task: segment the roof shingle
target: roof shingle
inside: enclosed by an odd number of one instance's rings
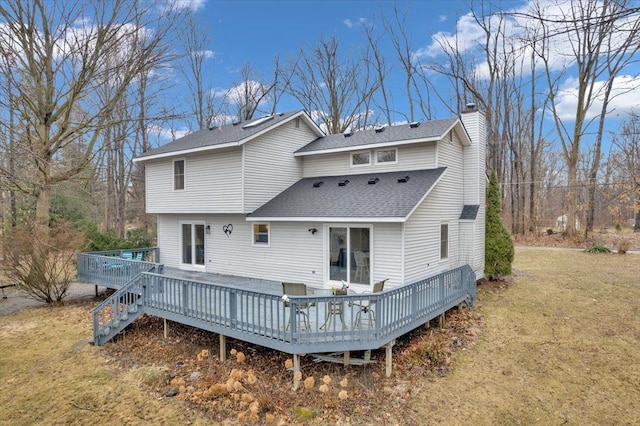
[[[447,168],[443,167],[435,169],[352,175],[305,178],[297,182],[248,216],[250,220],[273,219],[303,220],[307,218],[354,218],[381,219],[401,221],[407,217],[441,177]],[[397,180],[408,176],[409,179],[402,183]],[[368,184],[370,180],[374,181],[377,176],[379,180],[374,184]],[[347,181],[345,185],[338,185]]]

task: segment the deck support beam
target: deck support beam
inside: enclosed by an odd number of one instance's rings
[[[344,354],[344,360],[343,362],[344,366],[348,366],[350,363],[350,351],[345,351]]]
[[[384,345],[386,352],[386,377],[390,377],[392,373],[392,347],[395,345],[396,341],[394,340]]]
[[[168,335],[168,322],[166,318],[165,317],[163,323],[164,335],[164,339],[167,339]]]
[[[439,317],[439,325],[441,329],[444,329],[445,327],[445,313],[443,312]]]
[[[226,336],[225,336],[221,334],[219,336],[219,360],[222,362],[226,361]]]
[[[293,389],[294,391],[298,389],[300,384],[301,377],[300,362],[300,355],[298,354],[293,354],[293,371],[294,375],[293,382]]]

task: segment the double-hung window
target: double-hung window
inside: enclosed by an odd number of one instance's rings
[[[269,227],[269,223],[253,223],[253,245],[269,246],[270,238]]]
[[[440,230],[440,257],[442,261],[448,258],[449,242],[449,227],[447,223],[442,223]]]
[[[185,159],[175,160],[173,164],[174,188],[174,190],[184,190],[185,186]]]

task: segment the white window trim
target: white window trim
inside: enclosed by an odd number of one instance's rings
[[[449,259],[450,257],[451,229],[450,224],[447,222],[442,222],[440,223],[439,232],[439,257],[440,261],[445,261]],[[442,228],[445,224],[447,227],[447,245],[446,250],[447,252],[445,257],[442,256]]]
[[[207,239],[206,230],[206,225],[205,221],[195,220],[180,220],[179,223],[180,244],[179,259],[179,269],[187,270],[200,271],[206,271],[206,261],[207,250],[206,243]],[[195,240],[194,225],[204,225],[204,246],[205,254],[204,265],[199,265],[195,263],[183,263],[183,259],[182,254],[183,247],[182,245],[184,240],[183,233],[183,225],[191,225],[192,229],[192,244]],[[193,258],[195,262],[195,253],[192,253]]]
[[[329,251],[330,243],[329,239],[330,235],[329,228],[347,228],[347,238],[350,239],[350,234],[348,230],[351,228],[368,228],[370,234],[369,241],[370,245],[369,249],[370,251],[369,268],[370,280],[369,284],[351,283],[349,285],[351,289],[357,292],[367,291],[371,291],[374,282],[373,277],[375,252],[374,251],[374,225],[371,223],[325,223],[323,226],[323,233],[324,237],[323,246],[323,250],[324,278],[325,288],[337,287],[342,284],[340,281],[330,280],[330,255]],[[348,243],[350,246],[350,241]]]
[[[259,247],[270,247],[271,239],[270,232],[271,234],[271,229],[270,222],[253,222],[251,225],[251,236],[252,246]],[[257,225],[267,225],[267,242],[265,243],[260,242],[256,242],[255,226],[259,226]]]
[[[375,163],[376,165],[380,165],[397,164],[398,162],[398,149],[396,148],[388,148],[386,149],[381,149],[375,150],[375,154],[374,155],[375,159]],[[378,152],[382,152],[380,151],[395,151],[395,160],[393,161],[384,161],[382,162],[378,161]]]
[[[356,168],[364,167],[368,167],[372,165],[372,155],[370,150],[366,150],[362,151],[352,152],[350,155],[350,166]],[[353,160],[355,155],[359,154],[363,154],[366,153],[369,155],[369,162],[365,164],[354,164]]]
[[[186,166],[187,166],[185,158],[177,158],[179,159],[174,159],[172,163],[172,185],[173,191],[180,192],[185,190],[187,186],[186,175]],[[183,161],[183,188],[181,189],[176,189],[175,178],[176,178],[175,167],[175,163],[179,161]]]

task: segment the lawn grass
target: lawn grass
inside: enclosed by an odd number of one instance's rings
[[[640,411],[640,333],[640,255],[592,254],[568,250],[517,249],[512,282],[505,288],[485,285],[480,287],[476,312],[483,316],[483,325],[475,344],[458,352],[453,369],[444,377],[416,377],[393,389],[410,389],[410,409],[399,413],[383,402],[379,404],[380,419],[390,410],[401,424],[415,425],[432,424],[637,424]],[[148,390],[147,381],[154,382],[163,366],[123,366],[110,357],[104,347],[94,347],[86,343],[91,333],[91,302],[60,307],[29,308],[8,316],[0,316],[0,424],[212,424],[210,416],[175,398],[164,398]],[[372,380],[369,385],[383,387],[388,387],[384,381]]]
[[[517,249],[514,267],[514,282],[504,291],[481,290],[478,310],[484,315],[485,323],[477,345],[459,358],[457,368],[446,377],[426,383],[417,390],[414,419],[426,418],[435,423],[448,424],[638,424],[640,409],[640,301],[640,257],[633,255],[602,254],[594,255],[581,252],[532,249]]]

